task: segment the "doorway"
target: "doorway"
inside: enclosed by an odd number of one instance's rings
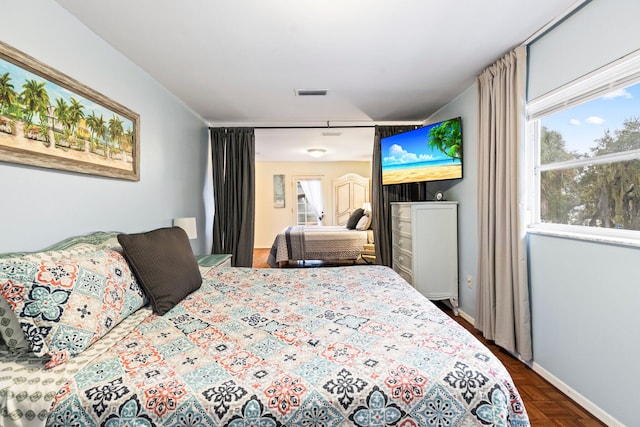
[[[309,226],[316,225],[323,225],[324,215],[324,188],[322,176],[294,176],[292,180],[293,189],[292,193],[295,198],[293,205],[293,223],[297,225],[305,225]]]

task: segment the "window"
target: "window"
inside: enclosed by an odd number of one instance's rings
[[[533,226],[539,228],[640,239],[640,54],[621,61],[530,103],[527,108],[528,116],[528,138],[533,149],[533,177],[532,184]]]
[[[308,199],[305,194],[299,181],[297,184],[297,225],[318,225],[318,220],[317,216],[311,206]]]
[[[294,177],[296,201],[296,217],[295,221],[297,225],[322,225],[322,220],[324,216],[322,201],[323,200],[322,189],[322,182],[321,178],[307,177]]]

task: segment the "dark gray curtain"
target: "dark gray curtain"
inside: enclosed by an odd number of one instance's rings
[[[232,254],[232,266],[252,267],[253,262],[255,207],[255,143],[254,128],[210,128],[212,150],[213,184],[215,213],[214,214],[212,254]]]
[[[410,126],[375,126],[375,132],[372,165],[372,224],[376,254],[376,263],[390,267],[392,265],[391,238],[391,225],[390,202],[401,201],[427,200],[426,183],[398,184],[382,186],[381,158],[385,154],[381,152],[381,139],[393,135],[418,128],[418,126]]]

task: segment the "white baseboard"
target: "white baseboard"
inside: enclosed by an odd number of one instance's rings
[[[571,399],[608,426],[611,427],[624,427],[624,424],[617,420],[588,399],[570,387],[565,383],[545,369],[535,362],[532,364],[532,369],[542,377],[565,394]]]
[[[527,364],[538,374],[591,414],[610,427],[624,427],[624,424],[620,422],[582,395],[570,387],[565,383],[535,362],[531,364]],[[465,312],[459,309],[459,315],[468,322],[475,326],[475,319]],[[524,363],[526,364],[521,358],[520,360]]]
[[[461,317],[472,325],[475,325],[475,319],[468,314],[462,310],[459,310],[459,313],[460,317]]]

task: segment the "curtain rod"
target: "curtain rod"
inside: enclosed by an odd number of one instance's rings
[[[332,125],[328,126],[264,126],[252,127],[255,129],[329,129],[352,128],[373,128],[377,125]]]
[[[337,129],[360,128],[374,128],[377,126],[423,126],[423,123],[403,123],[405,124],[387,125],[340,125],[320,126],[316,125],[306,126],[209,126],[209,129],[222,128],[241,128],[264,129]]]
[[[216,126],[209,125],[209,129],[218,128],[241,128],[264,129],[337,129],[360,128],[373,128],[377,126],[423,126],[425,121],[405,122],[375,123],[371,124],[353,125],[335,125],[328,121],[327,120],[326,125],[316,125],[312,124],[306,125],[285,125],[277,126],[279,125],[267,126],[253,126],[236,124],[232,125],[214,125]]]
[[[578,12],[589,3],[593,0],[577,0],[577,1],[564,10],[560,15],[553,19],[526,39],[522,44],[528,46],[534,43],[552,31],[561,24]]]
[[[335,126],[330,126],[209,126],[209,129],[224,128],[240,128],[263,129],[330,129],[353,128],[373,128],[377,125],[345,125]]]

